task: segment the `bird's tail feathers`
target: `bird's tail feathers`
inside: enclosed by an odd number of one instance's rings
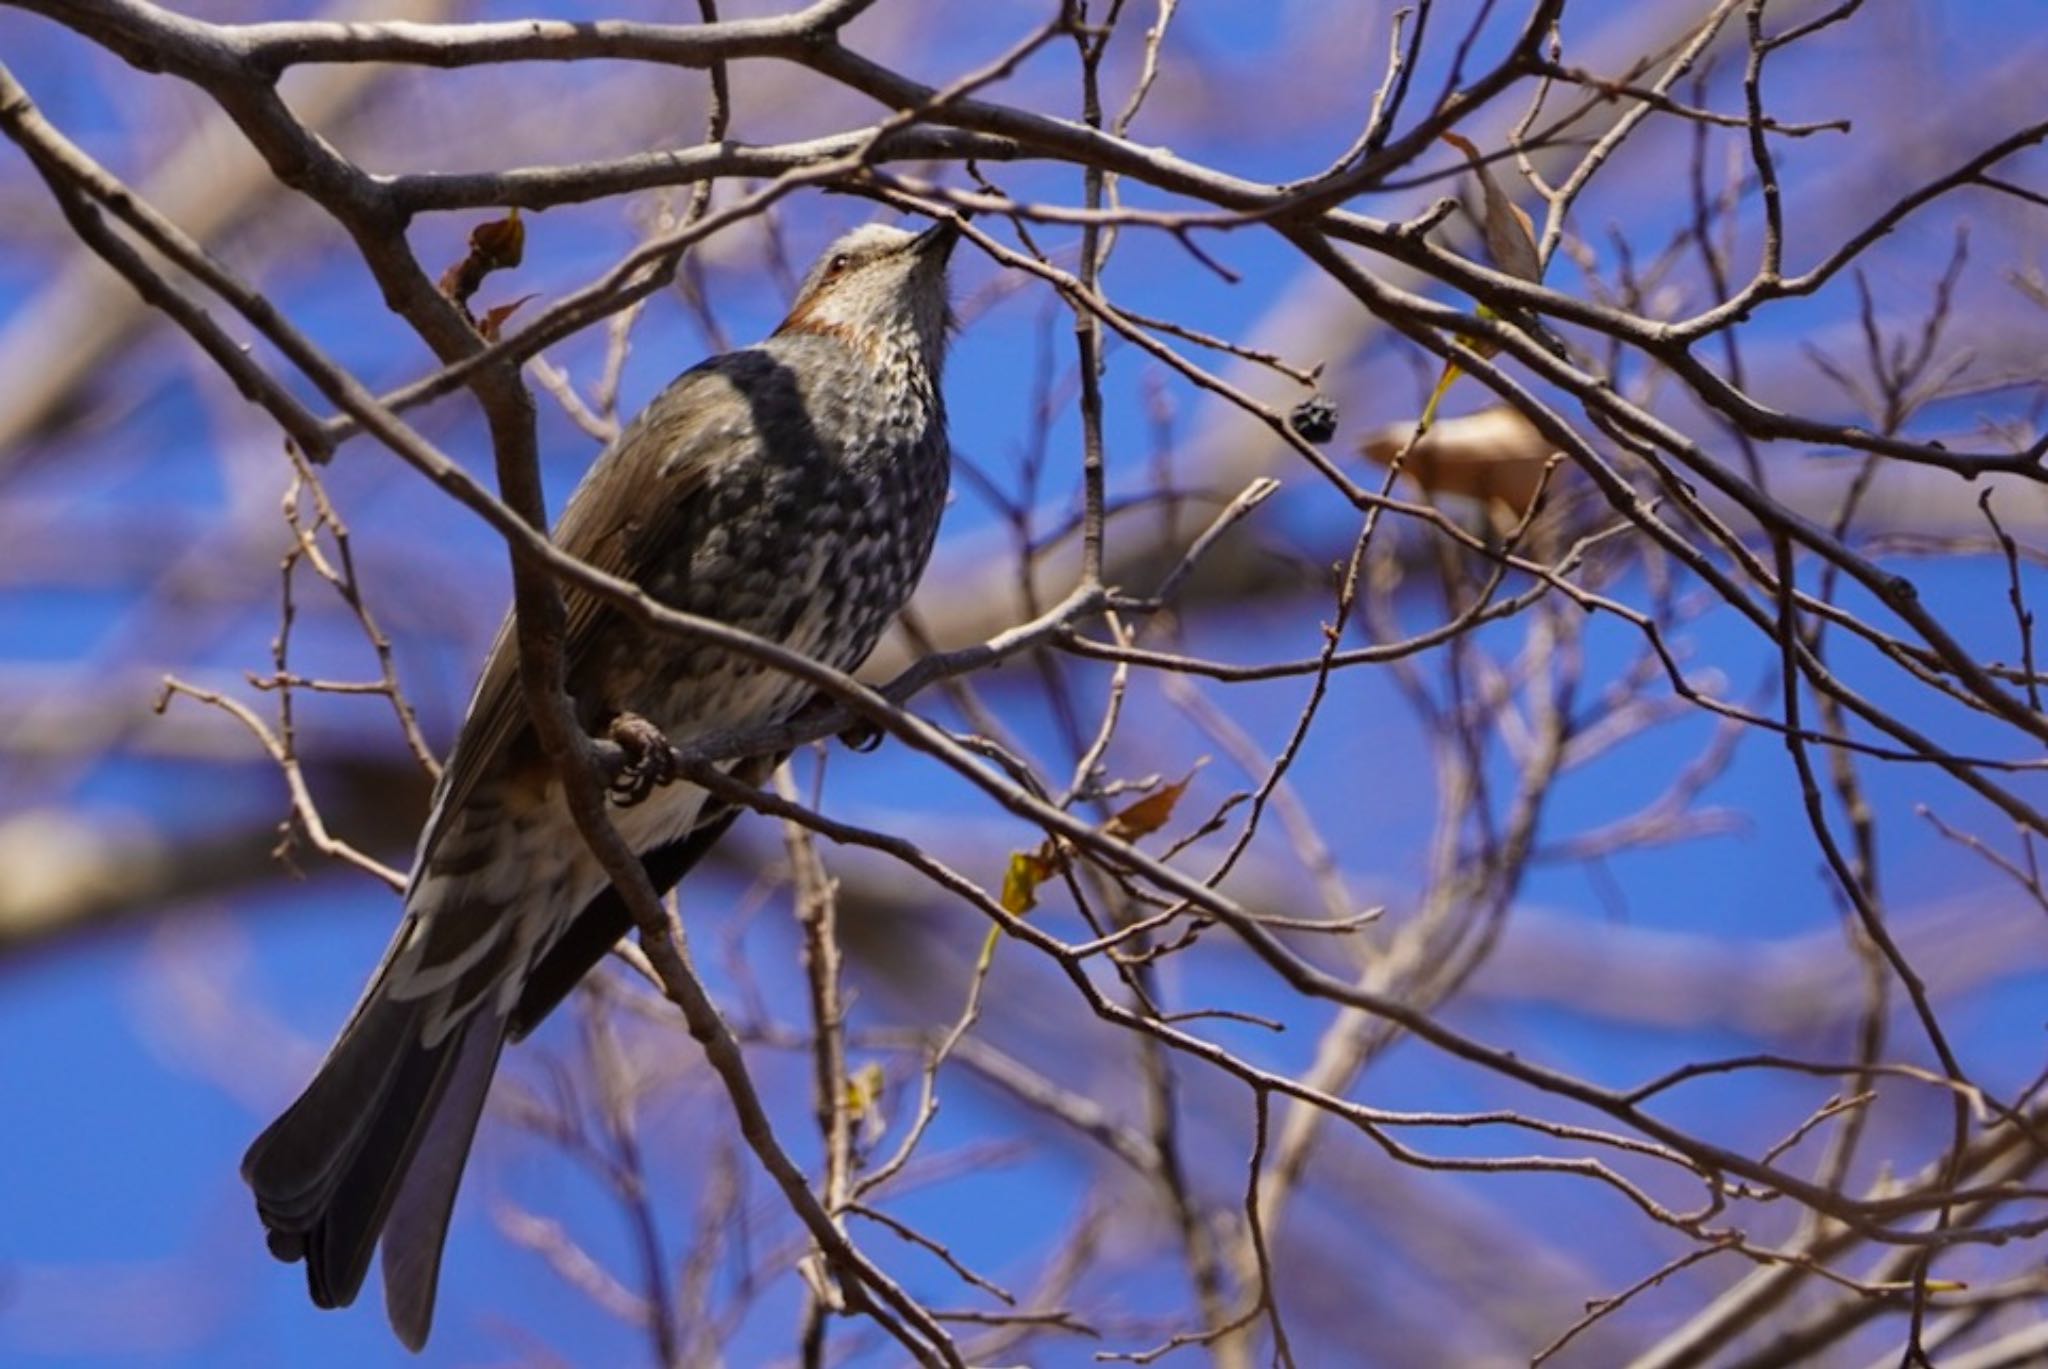
[[[454,1203],[480,1117],[507,1033],[505,1020],[486,1009],[447,1042],[451,1048],[439,1087],[441,1095],[403,1177],[382,1234],[382,1267],[388,1317],[401,1340],[415,1352],[424,1346],[431,1327],[442,1255]]]
[[[505,1017],[485,1004],[429,1046],[424,1044],[431,999],[395,999],[379,976],[306,1091],[249,1147],[241,1171],[254,1192],[272,1253],[284,1261],[306,1260],[311,1299],[322,1308],[347,1306],[359,1292],[380,1232],[386,1233],[386,1280],[394,1326],[413,1349],[424,1343],[434,1301],[433,1283],[460,1174],[506,1033]]]

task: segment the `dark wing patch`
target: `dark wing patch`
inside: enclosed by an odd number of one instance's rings
[[[707,476],[748,440],[753,428],[750,405],[726,369],[742,352],[692,368],[661,393],[595,463],[565,510],[552,539],[562,550],[606,572],[632,579],[648,548],[657,547],[687,523]],[[526,729],[526,714],[517,674],[518,654],[510,615],[497,634],[436,797],[435,820],[421,847],[419,868],[433,851],[449,816],[462,810],[484,773],[510,756],[538,751],[518,745]],[[570,667],[585,653],[602,616],[599,600],[570,588],[567,594],[565,651]]]

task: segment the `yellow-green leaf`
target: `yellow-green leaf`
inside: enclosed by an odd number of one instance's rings
[[[1058,872],[1058,861],[1049,843],[1035,852],[1013,852],[1006,868],[1001,897],[1002,907],[1013,916],[1022,916],[1037,905],[1036,892],[1039,886]]]
[[[1448,390],[1462,372],[1456,361],[1446,362],[1445,369],[1433,390],[1417,423],[1415,435],[1418,439],[1432,427],[1440,404]]]
[[[885,1072],[878,1063],[869,1062],[849,1075],[845,1082],[845,1107],[850,1118],[858,1123],[880,1103],[886,1079]]]
[[[1416,434],[1418,438],[1429,430],[1433,423],[1441,400],[1462,371],[1456,360],[1446,362],[1445,369],[1432,393],[1418,422]],[[1479,356],[1490,358],[1498,353],[1499,346],[1489,339],[1465,336],[1461,334],[1458,339]],[[1492,319],[1500,316],[1484,304],[1477,306],[1476,312],[1480,317]]]

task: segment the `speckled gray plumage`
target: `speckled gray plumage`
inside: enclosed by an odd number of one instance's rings
[[[843,669],[858,664],[907,598],[929,555],[947,490],[948,458],[942,405],[929,378],[882,398],[867,358],[833,335],[794,334],[718,358],[686,376],[652,405],[620,447],[643,441],[657,451],[675,446],[672,429],[729,454],[704,475],[702,487],[655,534],[642,533],[631,557],[642,585],[663,603],[777,640]],[[612,620],[591,634],[589,653],[576,659],[570,688],[593,731],[610,714],[627,710],[644,716],[679,741],[698,733],[785,716],[803,697],[803,688],[751,660]]]
[[[761,344],[702,362],[672,383],[595,463],[569,503],[554,536],[565,551],[634,581],[665,604],[770,638],[844,670],[859,665],[913,589],[932,549],[947,489],[949,454],[939,380],[947,322],[944,275],[951,230],[911,235],[871,226],[843,238],[818,262],[781,330]],[[526,721],[509,623],[493,648],[423,832],[398,936],[321,1071],[299,1100],[253,1145],[243,1164],[276,1255],[306,1261],[314,1301],[336,1307],[354,1299],[381,1228],[388,1309],[401,1338],[415,1347],[428,1335],[442,1241],[472,1131],[503,1040],[524,1033],[626,927],[622,906],[570,820],[559,787]],[[640,628],[584,593],[567,594],[567,682],[580,722],[595,734],[621,713],[646,719],[676,743],[788,718],[807,700],[808,688],[739,654]],[[663,888],[685,870],[731,816],[694,787],[676,783],[611,814],[620,833]]]

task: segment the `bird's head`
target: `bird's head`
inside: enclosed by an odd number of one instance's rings
[[[918,234],[881,224],[867,224],[848,232],[829,246],[807,274],[780,333],[812,333],[833,336],[879,359],[892,352],[915,351],[936,371],[952,324],[946,266],[959,233],[953,222],[941,222]]]

